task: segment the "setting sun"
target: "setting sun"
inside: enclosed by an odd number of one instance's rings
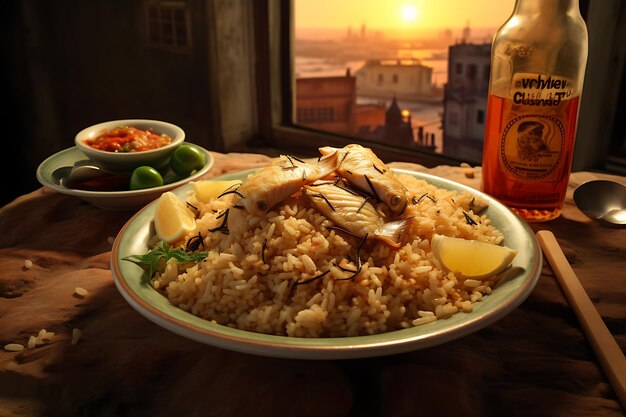
[[[411,22],[415,21],[418,15],[417,9],[416,6],[412,5],[404,5],[401,10],[401,16],[403,20],[407,22]]]
[[[499,1],[487,0],[444,0],[432,1],[410,0],[343,0],[339,1],[323,0],[295,0],[295,25],[297,30],[308,29],[330,29],[339,30],[343,35],[350,26],[355,30],[365,24],[368,30],[382,31],[386,37],[408,37],[423,36],[424,31],[440,31],[444,29],[461,30],[470,22],[472,28],[491,28],[496,29],[510,16],[514,6],[514,0]]]

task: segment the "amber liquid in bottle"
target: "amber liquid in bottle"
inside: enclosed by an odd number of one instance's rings
[[[487,119],[482,166],[482,182],[483,191],[493,196],[529,222],[538,222],[552,220],[560,215],[567,188],[573,155],[579,100],[578,96],[560,100],[559,105],[527,105],[514,102],[513,98],[504,98],[489,94],[488,100]]]

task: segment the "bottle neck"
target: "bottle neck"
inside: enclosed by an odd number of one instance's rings
[[[540,13],[543,15],[556,15],[574,13],[579,13],[579,0],[516,0],[513,14],[533,14]]]

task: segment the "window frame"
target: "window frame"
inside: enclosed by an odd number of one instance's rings
[[[357,142],[372,149],[384,161],[413,162],[429,167],[445,164],[457,165],[464,161],[432,152],[399,147],[352,136],[320,131],[295,124],[295,76],[295,58],[293,54],[294,34],[294,17],[293,0],[265,0],[254,2],[255,37],[258,67],[256,73],[258,91],[257,100],[259,136],[253,141],[258,145],[279,150],[286,150],[308,156],[318,156],[320,143],[325,146],[342,147],[347,144]]]
[[[580,6],[583,16],[587,16],[586,20],[589,37],[589,53],[579,113],[579,120],[573,166],[573,170],[585,169],[611,172],[626,175],[626,158],[610,153],[615,143],[621,140],[624,147],[626,137],[620,137],[620,129],[623,125],[624,98],[620,96],[620,90],[625,90],[626,68],[626,45],[623,41],[626,30],[626,4],[619,0],[580,0]]]
[[[341,147],[349,143],[357,142],[369,147],[385,161],[412,162],[431,167],[444,164],[457,165],[466,161],[430,151],[403,148],[366,139],[316,130],[296,125],[295,102],[295,59],[293,54],[295,35],[294,0],[264,0],[254,2],[255,28],[257,100],[259,134],[254,142],[265,147],[316,156],[319,144]],[[619,42],[619,34],[624,31],[624,23],[618,21],[620,0],[580,0],[581,11],[588,19],[587,25],[591,33],[589,45],[612,44],[617,51],[609,53],[611,61],[617,64],[606,77],[597,77],[598,72],[606,73],[606,58],[598,59],[599,50],[594,51],[593,59],[589,60],[586,73],[584,92],[579,117],[578,136],[587,135],[601,126],[600,142],[591,140],[582,141],[578,137],[572,170],[606,170],[606,165],[610,160],[608,149],[612,134],[616,134],[615,122],[620,89],[614,86],[619,86],[624,69],[624,44]],[[613,13],[613,23],[607,26],[602,21]]]
[[[173,52],[184,53],[192,52],[193,46],[189,1],[185,0],[144,0],[143,8],[145,23],[145,33],[147,45],[152,48]],[[176,32],[176,20],[173,16],[171,23],[173,25],[172,32],[172,42],[169,43],[163,40],[163,28],[165,21],[161,13],[168,8],[173,13],[179,10],[183,12],[184,27],[186,43],[183,45],[178,42],[178,36]],[[153,20],[149,14],[152,7],[159,15],[157,19],[159,40],[154,40],[151,24]]]

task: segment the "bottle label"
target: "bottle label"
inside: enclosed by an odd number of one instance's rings
[[[530,180],[535,179],[548,179],[559,166],[564,153],[565,141],[565,131],[562,121],[552,115],[532,114],[522,114],[509,121],[503,130],[501,144],[501,155],[503,163],[509,171],[517,177]]]
[[[571,80],[563,77],[529,73],[515,73],[510,86],[511,107],[509,115],[505,123],[500,142],[500,156],[503,164],[512,175],[523,180],[544,180],[553,178],[564,156],[566,148],[566,134],[567,116],[565,112],[566,103],[572,98],[573,84]]]
[[[564,77],[540,74],[528,73],[515,73],[510,84],[510,94],[515,104],[543,107],[557,107],[561,105],[562,101],[572,96],[573,92],[573,81]]]

